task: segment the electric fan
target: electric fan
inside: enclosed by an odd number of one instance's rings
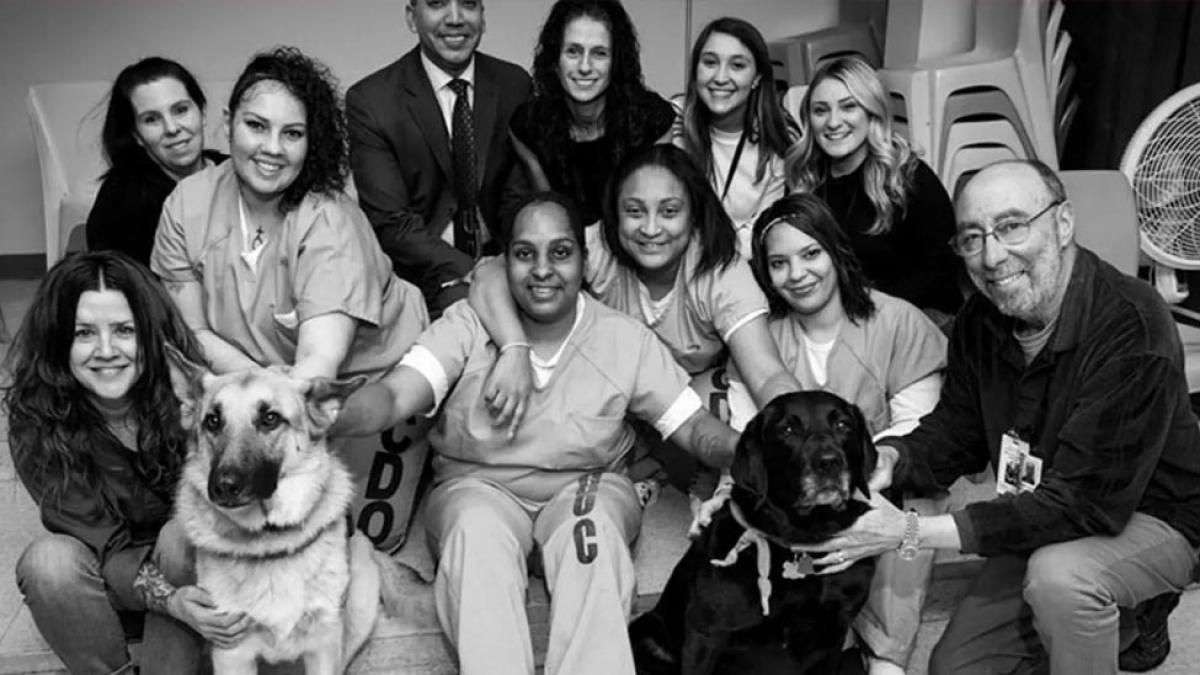
[[[1156,107],[1137,129],[1122,156],[1120,168],[1132,185],[1138,218],[1140,249],[1152,260],[1153,284],[1168,303],[1177,304],[1187,297],[1188,289],[1176,274],[1175,270],[1200,270],[1200,82],[1180,90]]]

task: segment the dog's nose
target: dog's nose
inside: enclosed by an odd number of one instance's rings
[[[837,450],[833,449],[827,449],[819,452],[813,457],[812,464],[814,472],[818,474],[825,475],[840,472],[844,467],[845,463],[843,454]]]
[[[213,503],[223,508],[233,508],[245,505],[250,501],[247,491],[248,484],[243,473],[233,468],[227,467],[221,467],[214,470],[210,476],[208,484],[208,496]]]

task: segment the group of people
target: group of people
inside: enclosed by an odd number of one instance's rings
[[[343,109],[329,69],[292,47],[257,54],[236,81],[228,103],[229,157],[203,148],[206,100],[196,79],[176,62],[154,56],[125,68],[113,84],[102,139],[109,166],[87,224],[89,252],[68,257],[48,272],[8,354],[5,398],[15,470],[38,504],[49,535],[32,542],[17,565],[18,584],[43,636],[73,674],[131,672],[122,615],[145,612],[141,673],[195,673],[207,642],[230,645],[247,630],[245,617],[222,611],[193,580],[188,547],[171,517],[174,486],[187,445],[173,386],[190,363],[221,373],[256,366],[285,366],[297,378],[365,375],[369,383],[348,401],[334,430],[353,435],[379,432],[415,415],[432,416],[433,479],[424,514],[438,564],[434,588],[438,617],[465,673],[533,673],[524,601],[530,554],[539,554],[552,601],[546,673],[633,673],[626,628],[635,592],[631,550],[651,488],[630,466],[643,453],[662,454],[670,479],[692,489],[698,511],[712,484],[703,477],[730,465],[741,425],[775,395],[799,389],[826,389],[861,407],[881,454],[872,487],[892,489],[906,512],[876,494],[870,514],[825,546],[819,560],[832,573],[866,556],[882,556],[869,602],[854,627],[871,673],[907,669],[935,548],[976,552],[988,561],[932,656],[931,672],[1110,672],[1166,657],[1166,617],[1196,570],[1200,528],[1200,430],[1190,407],[1172,318],[1149,285],[1122,275],[1074,242],[1073,209],[1057,176],[1036,161],[999,163],[976,174],[953,204],[938,179],[891,124],[886,93],[873,69],[857,58],[838,58],[817,69],[795,120],[781,106],[764,37],[743,19],[721,18],[703,28],[691,52],[687,93],[669,102],[643,84],[636,28],[619,0],[557,0],[533,50],[532,72],[477,51],[486,26],[483,0],[407,0],[406,20],[419,45],[348,89]],[[957,477],[1016,461],[1021,478],[995,498],[946,514],[940,498]],[[729,373],[729,417],[707,409],[693,383],[722,367]]]

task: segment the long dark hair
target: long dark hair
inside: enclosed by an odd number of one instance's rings
[[[605,24],[611,37],[611,58],[610,83],[604,95],[605,101],[603,116],[604,136],[611,141],[612,165],[618,164],[644,134],[648,120],[640,103],[653,95],[645,88],[640,61],[640,49],[635,29],[620,0],[558,0],[552,7],[540,33],[534,54],[533,69],[533,97],[529,105],[529,128],[537,131],[537,152],[547,176],[562,176],[564,191],[570,194],[575,187],[565,154],[570,142],[571,112],[558,74],[558,61],[562,50],[566,26],[576,18],[587,17]]]
[[[228,108],[231,117],[241,104],[248,90],[259,82],[268,80],[280,83],[303,104],[306,114],[308,147],[301,171],[294,182],[285,190],[279,203],[279,212],[284,213],[297,207],[310,192],[332,194],[345,188],[348,171],[348,139],[347,128],[338,92],[337,80],[324,64],[304,54],[294,47],[281,46],[255,55],[235,83],[230,96]]]
[[[853,248],[850,238],[838,224],[830,209],[821,198],[812,194],[794,193],[778,200],[758,217],[752,231],[752,271],[768,300],[771,316],[786,316],[792,309],[778,293],[772,284],[769,271],[766,246],[767,231],[773,227],[790,226],[812,237],[831,257],[836,273],[839,293],[844,312],[850,320],[856,323],[870,318],[875,313],[875,306],[869,294],[870,285]]]
[[[692,48],[688,73],[689,79],[683,113],[683,135],[689,152],[701,166],[706,175],[713,176],[710,130],[711,113],[699,98],[695,86],[695,75],[705,44],[714,33],[727,34],[740,42],[752,53],[760,83],[751,92],[746,106],[743,132],[749,142],[760,145],[755,181],[761,181],[773,156],[783,159],[794,142],[800,138],[800,128],[786,111],[775,93],[773,68],[766,42],[760,32],[751,24],[741,19],[724,17],[710,22],[699,35]]]
[[[105,176],[113,171],[141,165],[153,165],[153,161],[135,139],[135,115],[131,99],[133,90],[142,85],[162,79],[175,79],[183,85],[189,97],[203,113],[207,100],[198,82],[192,74],[178,62],[166,58],[154,56],[142,59],[124,68],[114,81],[108,96],[107,108],[101,134],[103,154],[110,167]]]
[[[91,452],[99,437],[116,443],[101,414],[69,368],[78,300],[85,291],[112,290],[123,293],[132,311],[138,344],[140,375],[130,391],[132,415],[138,423],[138,449],[134,460],[152,488],[162,491],[170,490],[176,481],[185,452],[185,434],[180,422],[179,403],[171,384],[171,368],[182,361],[203,362],[202,350],[159,281],[144,267],[118,251],[98,251],[73,255],[57,263],[42,281],[6,358],[5,369],[9,377],[3,400],[9,420],[9,442],[15,466],[47,487],[45,496],[53,501],[70,480],[79,480],[98,491],[104,490]]]
[[[702,253],[695,274],[699,275],[714,269],[724,269],[737,258],[737,239],[733,224],[710,183],[688,154],[675,146],[660,144],[646,149],[625,161],[613,175],[608,184],[604,206],[603,233],[607,246],[620,264],[630,269],[637,269],[637,263],[620,243],[620,214],[619,197],[622,186],[637,171],[646,167],[659,167],[671,173],[684,187],[691,214],[693,235]]]

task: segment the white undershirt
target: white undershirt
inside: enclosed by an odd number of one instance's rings
[[[837,340],[836,336],[825,342],[818,342],[807,337],[803,337],[806,355],[814,379],[820,386],[824,386],[828,381],[827,366],[828,358]]]
[[[583,316],[585,304],[582,294],[577,296],[576,315],[571,329],[566,338],[562,340],[556,352],[549,359],[540,359],[533,350],[529,348],[529,356],[535,380],[535,388],[542,390],[551,377],[561,357],[565,347],[574,335],[580,323]]]
[[[652,298],[648,289],[640,280],[637,285],[639,306],[646,325],[651,327],[659,323],[673,302],[675,287],[661,298],[656,300]]]

